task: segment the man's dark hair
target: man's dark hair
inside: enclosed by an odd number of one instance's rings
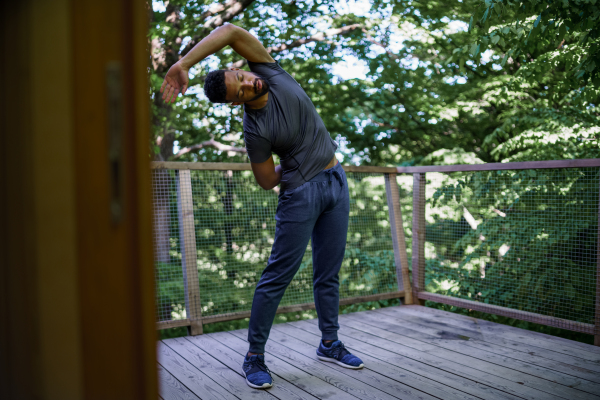
[[[216,70],[210,72],[206,77],[204,84],[204,92],[207,98],[213,103],[227,103],[226,96],[227,89],[225,83],[225,70]]]

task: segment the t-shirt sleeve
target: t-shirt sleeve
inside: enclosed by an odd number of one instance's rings
[[[285,73],[285,72],[277,62],[269,63],[260,63],[252,62],[248,61],[248,65],[251,71],[268,79],[268,78]]]
[[[271,148],[271,142],[267,139],[257,134],[244,130],[244,138],[248,155],[251,162],[254,163],[262,163],[269,159],[272,155]]]

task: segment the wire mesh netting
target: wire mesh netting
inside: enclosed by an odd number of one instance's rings
[[[274,190],[266,191],[258,186],[251,171],[188,171],[192,189],[188,192],[180,187],[182,182],[176,170],[153,170],[153,179],[155,218],[154,234],[158,321],[165,321],[186,318],[185,281],[182,272],[187,260],[193,260],[197,267],[200,302],[203,317],[250,310],[255,287],[267,263],[274,240],[276,209],[279,195]],[[340,273],[340,298],[394,292],[398,290],[385,185],[383,174],[361,173],[347,173],[351,205],[346,255]],[[312,286],[312,253],[310,243],[297,273],[287,290],[279,306],[314,302]],[[195,253],[191,255],[185,248],[181,214],[186,215],[182,202],[193,209]],[[191,197],[191,201],[185,202],[186,195]]]
[[[442,173],[427,173],[426,201],[425,284],[426,291],[503,307],[535,313],[567,320],[562,328],[580,330],[577,323],[593,324],[596,284],[597,263],[599,168],[552,169]]]
[[[177,178],[176,171],[170,170],[153,170],[152,174],[153,190],[153,207],[154,215],[153,228],[156,292],[157,319],[161,321],[182,319],[186,317],[184,281],[183,277],[181,248],[179,238],[178,203],[177,198]]]

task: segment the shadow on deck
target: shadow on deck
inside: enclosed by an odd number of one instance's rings
[[[248,388],[242,375],[241,364],[248,347],[246,329],[160,341],[158,347],[160,394],[163,400],[187,399],[407,399],[600,399],[600,348],[594,346],[420,306],[399,306],[339,316],[339,337],[350,351],[364,361],[365,369],[351,370],[317,360],[315,352],[321,336],[315,319],[274,325],[266,349],[266,362],[273,375],[274,386],[266,391]]]

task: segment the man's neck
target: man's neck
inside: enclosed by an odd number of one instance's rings
[[[244,103],[245,107],[247,107],[251,109],[260,109],[266,106],[268,102],[268,97],[269,93],[267,92],[262,96],[254,100]]]

